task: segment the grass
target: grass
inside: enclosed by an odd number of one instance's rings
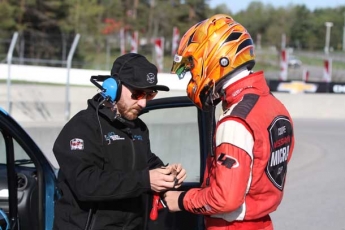
[[[301,60],[303,64],[307,65],[316,66],[323,66],[324,64],[324,60],[319,58],[315,58],[305,57],[301,56],[300,59]],[[335,69],[345,69],[345,63],[343,62],[333,60],[332,63],[332,68]]]

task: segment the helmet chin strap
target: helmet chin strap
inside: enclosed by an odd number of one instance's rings
[[[214,81],[213,80],[213,85],[211,95],[210,93],[211,100],[211,104],[213,104],[213,101],[217,100],[220,96],[219,92],[217,92],[216,87],[216,85]]]
[[[213,157],[215,154],[214,150],[215,146],[214,135],[216,123],[215,122],[215,118],[216,106],[214,105],[213,104],[211,108],[210,119],[211,119],[210,124],[210,128],[209,126],[210,131],[209,144],[210,148],[209,152],[210,150],[210,155]]]
[[[225,92],[224,89],[225,89],[230,85],[239,80],[247,76],[252,73],[252,71],[247,69],[247,66],[244,66],[230,74],[224,77],[216,84],[215,81],[212,82],[213,84],[211,91],[206,99],[205,104],[206,105],[211,106],[215,106],[223,99],[220,99],[224,96]]]
[[[216,105],[215,100],[219,99],[222,93],[218,93],[216,90],[215,83],[214,84],[213,89],[210,96],[211,98],[211,109],[212,107],[211,116],[211,120],[209,130],[210,128],[210,136],[209,143],[211,147],[210,150],[210,155],[213,156],[214,156],[214,149],[215,145],[214,141],[214,137],[213,137],[215,129],[215,115]],[[223,84],[221,92],[227,87],[231,84],[247,76],[252,72],[246,69],[237,73]]]

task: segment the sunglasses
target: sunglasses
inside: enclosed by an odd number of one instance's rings
[[[131,98],[135,100],[145,99],[144,98],[147,100],[151,100],[157,95],[158,91],[142,91],[136,90],[132,92]]]
[[[142,99],[151,100],[157,95],[158,91],[155,90],[149,91],[134,89],[127,86],[126,86],[131,92],[132,93],[131,98],[134,100],[140,100]]]

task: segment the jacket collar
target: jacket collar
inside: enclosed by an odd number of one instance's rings
[[[102,105],[100,105],[98,104],[102,101],[102,97],[101,96],[97,94],[92,98],[87,101],[88,103],[88,107],[94,109],[92,110],[97,110],[98,107],[98,112],[107,118],[112,122],[115,120],[116,112]]]
[[[255,93],[261,95],[269,94],[270,93],[269,88],[266,81],[262,70],[258,72],[254,73],[247,76],[235,82],[234,82],[224,89],[225,96],[224,96],[227,103],[229,105],[233,104],[239,101],[245,93]]]
[[[116,111],[113,111],[109,108],[98,104],[104,99],[98,94],[93,97],[93,98],[88,100],[88,107],[96,111],[97,107],[99,107],[98,110],[98,114],[99,112],[101,116],[106,118],[111,122],[119,125],[118,127],[122,129],[131,128],[136,128],[134,127],[138,126],[138,119],[131,121],[121,117],[117,116]]]

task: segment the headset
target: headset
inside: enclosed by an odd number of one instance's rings
[[[135,53],[131,53],[133,54],[133,56],[124,62],[121,66],[118,72],[113,75],[114,76],[107,75],[103,75],[91,76],[90,81],[97,87],[101,90],[100,96],[101,95],[104,99],[104,100],[109,102],[112,103],[116,102],[120,99],[121,95],[122,88],[122,84],[119,78],[119,74],[120,74],[123,67],[130,61],[136,58],[141,57],[145,57],[140,54]],[[101,86],[97,81],[102,82],[103,82]]]
[[[122,86],[121,82],[118,78],[107,75],[99,75],[95,76],[91,76],[91,77],[90,81],[97,87],[101,90],[100,94],[104,99],[105,100],[111,103],[117,102],[120,99]],[[97,81],[103,82],[101,86]]]

